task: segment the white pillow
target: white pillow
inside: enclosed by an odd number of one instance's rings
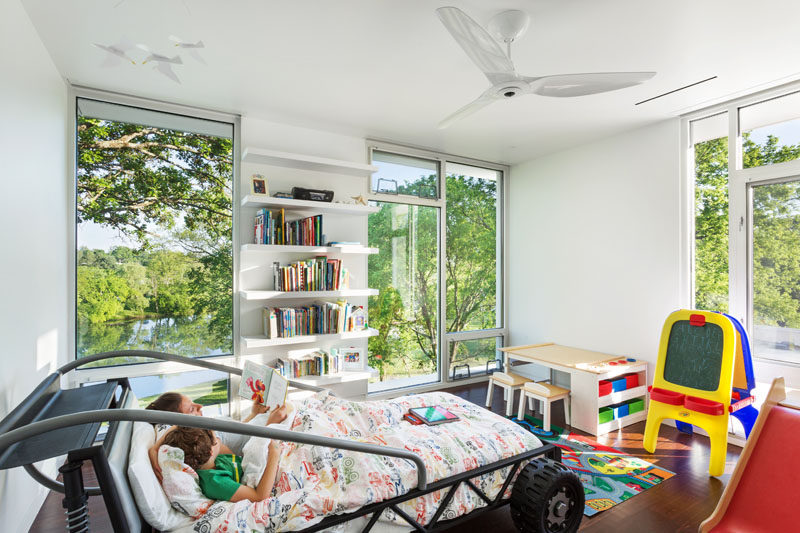
[[[214,502],[203,494],[200,488],[198,475],[191,467],[184,463],[184,451],[178,448],[162,445],[158,452],[158,462],[162,470],[163,484],[163,490],[173,507],[186,514],[196,520],[203,515]]]
[[[135,501],[144,519],[154,528],[161,531],[167,531],[193,523],[192,518],[173,509],[156,477],[151,465],[148,453],[149,448],[155,444],[156,432],[153,425],[143,422],[135,422],[133,426],[127,473]]]

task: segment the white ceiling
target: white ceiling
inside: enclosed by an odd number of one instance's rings
[[[511,164],[653,122],[741,93],[800,78],[800,39],[795,25],[800,18],[800,3],[795,0],[767,0],[757,3],[744,0],[482,0],[70,0],[21,0],[58,69],[70,83],[219,110],[301,126],[416,145],[480,159]],[[506,9],[525,9],[532,17],[531,29],[511,50],[518,72],[528,76],[578,72],[615,71],[658,71],[657,76],[644,85],[600,95],[561,99],[530,95],[496,103],[443,131],[435,126],[443,118],[482,93],[490,85],[447,32],[433,11],[443,5],[456,5],[484,26],[493,14]],[[183,53],[184,64],[174,68],[182,83],[177,84],[144,64],[100,68],[106,55],[92,43],[112,44],[124,37],[171,56],[176,50],[168,36],[174,34],[188,41],[204,40],[205,66]],[[635,107],[636,102],[716,74],[717,80]]]

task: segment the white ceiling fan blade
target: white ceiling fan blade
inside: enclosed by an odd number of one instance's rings
[[[575,97],[612,91],[640,84],[652,78],[657,73],[653,72],[611,72],[607,73],[588,73],[555,75],[536,78],[524,78],[525,81],[529,82],[533,93],[546,96],[559,97]]]
[[[496,99],[486,92],[477,99],[464,106],[440,122],[437,127],[439,129],[444,129],[456,122],[469,116],[490,104]]]
[[[465,13],[456,7],[441,7],[435,11],[446,28],[470,58],[486,76],[493,85],[500,82],[516,78],[514,66],[497,42],[489,33]]]

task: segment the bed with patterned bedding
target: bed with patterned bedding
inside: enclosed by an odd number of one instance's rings
[[[289,425],[293,431],[408,449],[421,456],[426,466],[429,483],[505,459],[542,446],[537,438],[516,424],[458,397],[441,392],[407,396],[387,401],[352,402],[321,392],[299,404]],[[272,497],[260,502],[192,502],[181,507],[196,518],[193,523],[175,530],[181,532],[228,532],[295,531],[314,525],[328,516],[355,511],[369,504],[404,494],[416,487],[417,476],[414,464],[407,460],[295,443],[283,442],[278,476]],[[440,405],[459,416],[460,421],[434,426],[413,426],[402,418],[410,407]],[[266,451],[270,439],[252,437],[244,449],[245,482],[255,486],[266,463]],[[427,523],[434,515],[445,490],[440,490],[399,504],[399,508],[420,523]],[[486,505],[478,495],[462,483],[444,512],[442,519],[454,518]],[[503,488],[510,466],[481,475],[471,481],[492,499]],[[381,516],[381,522],[408,525],[389,508]],[[165,490],[175,506],[174,495],[165,483]],[[162,447],[163,459],[168,459],[169,448]]]

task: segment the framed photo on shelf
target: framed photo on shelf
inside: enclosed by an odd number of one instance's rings
[[[345,371],[364,371],[364,355],[360,348],[352,347],[340,349],[339,351],[342,357],[342,369]]]
[[[266,178],[262,175],[258,174],[252,174],[251,179],[250,190],[252,195],[269,196],[269,192]]]

